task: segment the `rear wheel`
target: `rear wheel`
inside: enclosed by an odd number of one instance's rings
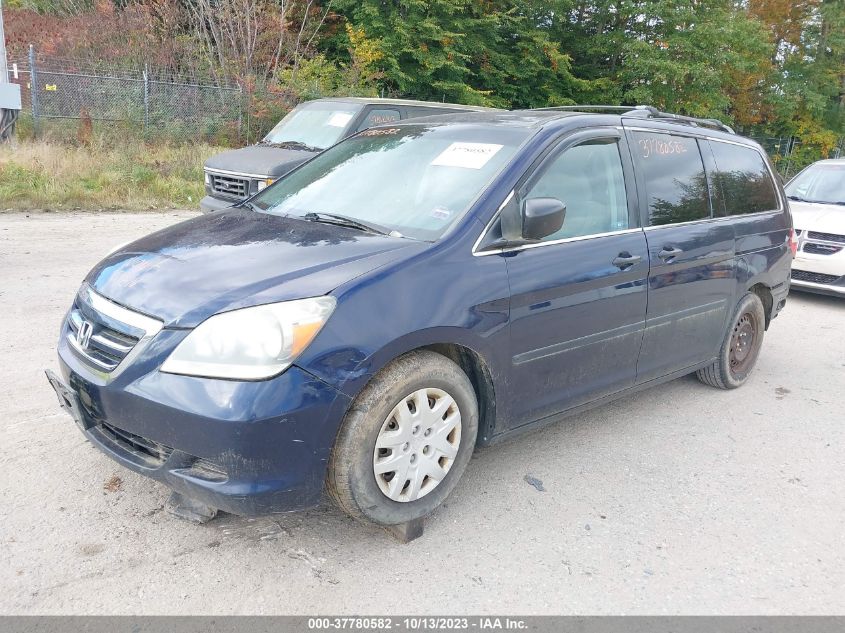
[[[729,325],[718,358],[713,364],[698,371],[696,376],[704,383],[717,388],[726,389],[736,388],[745,383],[758,358],[765,330],[765,312],[759,296],[753,293],[747,293],[741,300]]]
[[[425,516],[434,510],[451,492],[464,470],[474,449],[478,424],[478,406],[473,388],[465,373],[451,360],[431,351],[417,351],[398,358],[376,375],[354,401],[345,418],[332,453],[327,480],[327,490],[337,505],[352,516],[382,525],[394,525]]]

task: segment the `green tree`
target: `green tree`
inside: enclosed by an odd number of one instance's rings
[[[333,6],[354,28],[363,30],[367,37],[379,42],[383,56],[379,63],[384,76],[383,85],[389,92],[424,99],[515,107],[533,107],[573,102],[571,96],[585,85],[572,74],[570,59],[550,38],[544,20],[546,13],[533,2],[526,0],[394,0],[390,2],[375,0],[340,0]],[[330,42],[327,48],[334,51],[334,58],[345,62],[344,52],[349,46]]]

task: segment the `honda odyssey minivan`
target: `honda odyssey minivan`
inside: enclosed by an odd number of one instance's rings
[[[688,119],[641,107],[588,111],[553,110],[455,114],[369,128],[318,155],[240,206],[197,217],[144,237],[110,254],[87,275],[62,326],[58,348],[60,375],[47,373],[62,403],[91,442],[125,467],[156,479],[196,503],[242,515],[284,512],[314,506],[325,490],[350,515],[388,527],[429,515],[455,489],[475,448],[692,372],[713,388],[734,389],[747,381],[760,353],[765,331],[785,304],[796,239],[782,189],[762,148],[713,120]]]

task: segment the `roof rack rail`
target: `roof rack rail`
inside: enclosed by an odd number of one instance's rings
[[[617,113],[622,113],[623,116],[669,120],[698,127],[705,127],[722,131],[732,134],[736,133],[733,128],[716,119],[710,118],[699,118],[660,111],[653,106],[646,105],[628,106],[606,105],[588,105],[558,106],[540,108],[540,110],[575,111],[601,111]]]

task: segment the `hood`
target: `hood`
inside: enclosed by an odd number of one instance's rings
[[[220,170],[260,176],[277,177],[281,176],[300,164],[313,157],[317,153],[295,149],[288,149],[266,146],[255,145],[233,150],[226,151],[211,157],[205,163],[206,169]]]
[[[100,294],[122,305],[162,320],[169,327],[193,327],[217,312],[267,303],[323,295],[350,280],[407,254],[413,254],[427,247],[428,243],[367,233],[348,228],[270,215],[237,208],[194,218],[145,237],[122,248],[102,260],[87,276],[86,281]]]
[[[841,205],[802,202],[790,200],[789,205],[793,218],[793,226],[797,229],[845,235],[845,206]]]

